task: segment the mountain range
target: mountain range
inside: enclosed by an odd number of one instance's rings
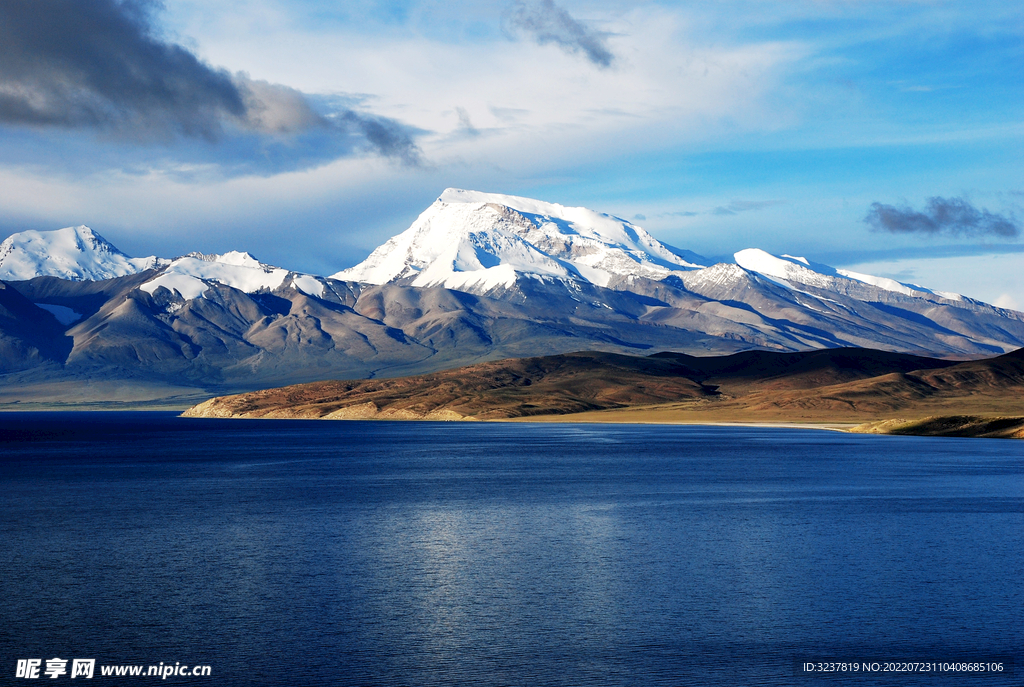
[[[1024,346],[1024,314],[958,295],[830,267],[799,257],[748,249],[736,253],[732,262],[711,263],[700,255],[663,244],[637,225],[610,215],[512,196],[448,189],[403,232],[376,249],[364,262],[326,278],[264,264],[248,253],[130,258],[87,227],[15,234],[0,244],[0,403],[164,402],[181,405],[214,395],[327,379],[381,378],[433,372],[485,361],[590,350],[648,355],[664,351],[703,356],[758,350],[782,352],[857,347],[960,360],[995,356]]]

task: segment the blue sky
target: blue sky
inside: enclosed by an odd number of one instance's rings
[[[103,34],[42,22],[38,39],[0,53],[0,234],[87,223],[131,255],[248,250],[266,262],[325,275],[351,265],[408,224],[448,186],[507,193],[595,209],[631,219],[668,243],[717,258],[749,246],[855,267],[1024,309],[1024,243],[1019,236],[1024,218],[1024,13],[1017,2],[813,0],[696,3],[531,0],[523,2],[323,2],[166,0],[163,6],[107,0],[11,0],[0,22],[32,36],[32,8],[53,18],[68,1],[110,22]],[[145,86],[116,79],[121,60],[149,75]],[[145,90],[166,74],[171,96]],[[58,48],[46,41],[47,32],[62,35]]]

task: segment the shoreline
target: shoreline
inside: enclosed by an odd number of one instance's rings
[[[47,404],[43,407],[0,407],[0,414],[24,413],[75,412],[177,413],[177,417],[188,419],[275,420],[350,420],[408,422],[477,422],[500,423],[644,425],[711,427],[737,427],[814,430],[867,435],[1016,439],[1024,439],[1024,416],[986,416],[959,414],[932,415],[915,419],[897,418],[864,418],[831,420],[811,419],[792,420],[782,419],[750,419],[740,418],[721,420],[711,418],[681,417],[671,411],[659,413],[649,407],[614,409],[557,415],[481,419],[465,416],[404,417],[400,415],[309,417],[273,415],[263,417],[235,416],[184,415],[192,406],[183,408],[174,404],[139,404],[129,408],[100,404],[63,406]],[[673,415],[677,417],[650,417],[651,414]]]
[[[492,420],[484,420],[484,422],[499,422],[518,423],[531,422],[539,424],[610,424],[664,425],[685,426],[758,427],[769,428],[811,429],[844,432],[865,423],[859,422],[830,422],[810,421],[806,422],[777,420],[765,421],[722,421],[700,420],[638,420],[634,419],[616,420],[582,419],[570,420],[568,415],[563,419],[556,416],[540,416],[536,418],[523,417]]]
[[[182,414],[193,406],[189,405],[172,406],[157,404],[141,404],[134,407],[119,407],[115,404],[98,403],[94,404],[41,404],[37,407],[25,407],[30,404],[7,404],[0,406],[0,413],[35,412],[80,412],[84,413],[99,412],[175,412],[186,419],[276,420],[406,422],[526,423],[549,424],[612,424],[722,426],[811,429],[846,432],[848,429],[865,423],[861,421],[837,421],[833,422],[772,420],[688,420],[600,419],[574,417],[583,413],[526,417],[480,419],[467,416],[461,419],[450,419],[426,417],[411,418],[407,417],[367,417],[363,418],[323,417],[258,417],[236,416],[210,417],[186,417]]]

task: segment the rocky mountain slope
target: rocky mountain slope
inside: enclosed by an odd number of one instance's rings
[[[189,398],[326,379],[382,378],[436,371],[484,361],[591,350],[621,353],[674,352],[706,356],[758,349],[786,352],[854,346],[958,359],[996,355],[1024,345],[1024,315],[960,296],[832,268],[791,256],[773,256],[753,248],[736,254],[735,262],[709,265],[698,255],[668,246],[629,222],[592,211],[502,195],[448,190],[403,233],[379,247],[364,263],[326,278],[264,264],[248,253],[192,254],[175,259],[129,258],[88,228],[17,234],[6,240],[0,301],[0,403],[59,400]]]

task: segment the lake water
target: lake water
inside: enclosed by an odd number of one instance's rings
[[[184,685],[984,685],[1021,684],[1024,668],[1024,442],[867,436],[789,429],[598,425],[186,420],[164,413],[0,414],[0,684],[38,684],[15,677],[17,660],[94,658],[97,684],[155,684],[158,678],[101,677],[101,665],[209,665],[210,677],[169,676],[162,683]],[[863,662],[916,661],[1003,662],[1003,673],[803,673],[796,666],[826,659]]]

